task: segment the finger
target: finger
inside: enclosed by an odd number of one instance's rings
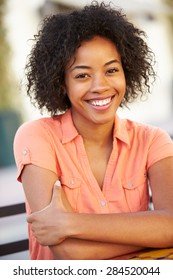
[[[58,202],[58,205],[61,200],[61,184],[59,180],[57,180],[54,185],[53,190],[52,197],[52,201],[50,202],[57,204]]]
[[[30,215],[28,215],[26,219],[27,221],[27,223],[32,223],[33,221],[33,219],[32,214]]]
[[[61,187],[61,182],[58,180],[57,180],[54,185],[55,188],[57,188]]]

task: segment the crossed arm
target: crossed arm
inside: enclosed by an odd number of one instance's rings
[[[56,259],[108,259],[139,250],[143,247],[169,247],[173,246],[173,158],[171,157],[160,161],[153,165],[149,171],[149,177],[153,195],[154,211],[150,211],[135,213],[109,214],[81,214],[73,213],[71,208],[60,186],[55,186],[52,193],[52,187],[57,179],[57,175],[50,171],[31,165],[26,166],[22,175],[22,181],[26,195],[33,213],[28,218],[35,236],[40,243],[44,245],[49,245]]]

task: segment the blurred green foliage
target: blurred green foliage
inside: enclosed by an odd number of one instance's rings
[[[171,13],[170,13],[169,17],[171,21],[172,27],[173,30],[173,0],[161,0],[166,4],[168,4],[166,5],[170,7],[170,9]]]
[[[6,9],[6,0],[0,0],[0,110],[5,110],[10,108],[14,108],[16,103],[17,84],[15,80],[14,75],[12,72],[11,63],[11,54],[10,47],[7,40],[6,35],[7,35],[7,31],[5,27],[4,20]]]
[[[19,110],[22,107],[18,105],[19,101],[17,97],[18,89],[17,82],[13,73],[11,65],[11,52],[10,47],[8,43],[7,36],[7,31],[5,27],[4,20],[6,13],[6,0],[0,0],[0,168],[15,164],[14,163],[13,148],[13,141],[15,133],[21,122]]]

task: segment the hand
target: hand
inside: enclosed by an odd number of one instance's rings
[[[65,228],[68,224],[66,217],[67,217],[67,213],[72,211],[72,209],[69,203],[66,198],[64,193],[61,187],[60,181],[56,181],[53,190],[52,199],[49,205],[44,208],[41,210],[33,213],[27,217],[27,222],[31,224],[31,228],[37,241],[42,245],[55,245],[61,243],[64,239],[68,238],[67,237],[65,233]]]

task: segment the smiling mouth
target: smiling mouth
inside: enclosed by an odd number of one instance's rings
[[[108,105],[111,101],[113,97],[109,97],[101,100],[90,100],[86,101],[91,105],[100,107],[99,106],[101,107],[102,106]]]

